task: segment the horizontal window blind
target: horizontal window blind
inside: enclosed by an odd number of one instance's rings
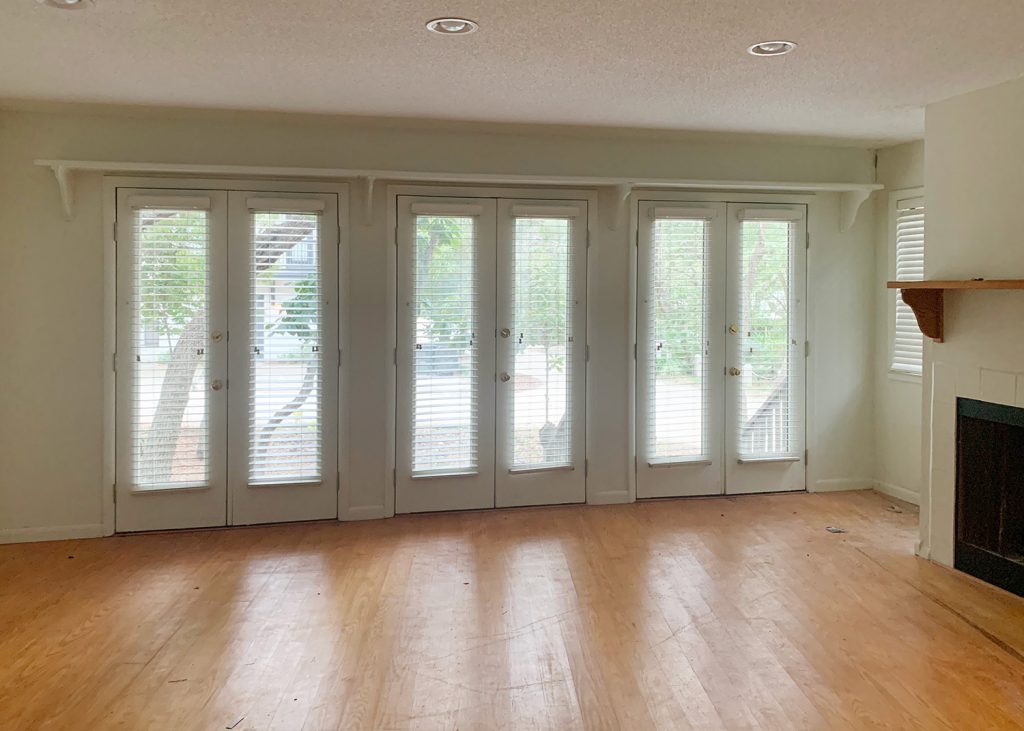
[[[573,273],[572,218],[550,217],[514,217],[512,249],[512,332],[513,364],[511,426],[508,432],[512,441],[512,469],[548,468],[572,465],[572,375],[574,340],[573,327]]]
[[[767,220],[760,218],[741,221],[738,290],[736,294],[739,298],[738,349],[740,373],[737,393],[739,458],[744,459],[763,459],[795,457],[801,443],[802,417],[798,410],[796,367],[804,344],[797,342],[793,292],[795,247],[804,243],[796,240],[797,224],[788,220]]]
[[[413,476],[428,476],[432,474],[475,473],[478,469],[478,351],[477,218],[470,215],[428,215],[416,215],[411,312],[413,319],[412,470]]]
[[[132,399],[130,412],[132,481],[137,489],[153,489],[203,486],[209,481],[208,314],[210,299],[210,224],[207,210],[162,207],[156,208],[137,207],[133,211],[132,289],[131,296],[133,362],[131,366]]]
[[[289,211],[255,211],[250,213],[249,301],[250,325],[249,484],[292,484],[321,481],[324,370],[323,353],[320,229],[320,215],[313,212]]]
[[[700,460],[709,454],[708,434],[708,366],[709,338],[708,327],[709,247],[710,225],[706,218],[658,218],[653,223],[649,257],[649,278],[647,298],[644,304],[647,309],[647,413],[648,455],[652,462]]]
[[[923,197],[897,201],[895,248],[896,267],[895,274],[897,280],[924,280],[925,212]],[[901,292],[897,289],[895,323],[891,367],[895,371],[917,375],[922,374],[923,338],[912,309],[903,301]]]

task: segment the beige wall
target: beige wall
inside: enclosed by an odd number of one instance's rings
[[[103,483],[104,376],[111,364],[104,346],[103,180],[99,174],[80,177],[75,219],[64,221],[51,172],[33,165],[35,158],[396,169],[433,171],[635,176],[686,178],[872,182],[872,153],[863,149],[793,145],[786,142],[583,130],[404,123],[275,115],[72,109],[0,112],[0,325],[0,539],[99,534],[110,486]],[[817,489],[867,486],[873,480],[871,407],[874,273],[873,222],[869,205],[851,232],[838,233],[838,195],[825,193],[814,197],[810,220],[815,237],[810,256],[809,331],[812,342],[809,485]],[[349,290],[351,413],[359,416],[352,429],[350,479],[343,492],[343,513],[374,514],[390,486],[386,409],[389,397],[387,319],[389,311],[386,209],[379,203],[369,226],[353,215]],[[591,252],[590,331],[590,431],[588,496],[627,500],[632,461],[629,449],[629,261],[629,231],[598,227]],[[353,188],[352,211],[361,211],[360,191]]]
[[[1024,79],[930,105],[926,114],[926,184],[928,199],[926,276],[930,278],[1024,278],[1024,238],[1021,233],[1021,191],[1024,187]],[[955,400],[958,395],[1024,407],[1024,291],[969,292],[947,293],[945,312],[945,343],[926,346],[925,403],[927,489],[922,496],[922,553],[946,564],[952,564],[955,433]]]
[[[921,405],[922,393],[921,378],[890,372],[892,324],[895,313],[895,292],[884,288],[884,282],[894,278],[894,212],[889,209],[892,192],[924,186],[924,141],[917,141],[877,151],[877,182],[884,184],[886,189],[874,194],[875,206],[875,241],[876,285],[874,293],[876,310],[875,361],[875,474],[881,491],[916,504],[920,501],[921,479]]]

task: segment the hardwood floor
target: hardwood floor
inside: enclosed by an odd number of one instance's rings
[[[913,507],[891,513],[892,500],[872,493],[767,496],[420,516],[353,524],[314,524],[139,536],[0,547],[0,729],[472,729],[1017,728],[1024,722],[1024,601],[911,555],[917,526]],[[841,525],[848,533],[830,534],[825,525]]]

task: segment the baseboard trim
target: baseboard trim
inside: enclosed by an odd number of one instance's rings
[[[380,519],[392,517],[386,514],[385,506],[381,505],[370,506],[350,507],[338,518],[343,521],[353,521]]]
[[[103,537],[105,533],[103,524],[85,524],[79,525],[4,529],[0,529],[0,544],[7,544],[65,540],[72,540]]]
[[[875,481],[867,478],[842,478],[838,479],[828,479],[816,481],[808,491],[813,493],[822,492],[833,492],[859,490],[869,490],[875,488]]]
[[[879,492],[892,497],[912,504],[918,506],[920,505],[920,494],[903,487],[889,483],[876,481],[875,489]]]
[[[624,504],[634,502],[627,491],[606,491],[587,496],[586,504],[594,505]]]

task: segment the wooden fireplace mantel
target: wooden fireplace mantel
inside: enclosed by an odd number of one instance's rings
[[[903,301],[913,310],[922,333],[936,342],[942,342],[944,331],[944,291],[949,290],[1024,290],[1024,280],[1017,279],[1009,280],[970,279],[964,280],[889,281],[886,287],[890,289],[900,289]]]

